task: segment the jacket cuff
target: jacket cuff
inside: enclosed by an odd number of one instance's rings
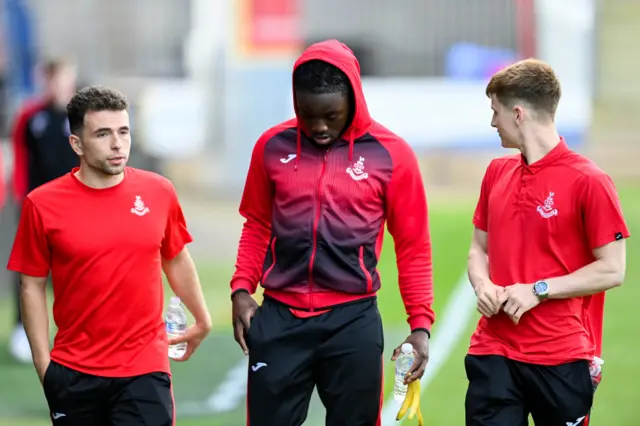
[[[408,322],[410,326],[411,331],[413,332],[421,329],[426,332],[430,337],[430,331],[432,324],[429,318],[425,315],[418,315],[409,317]]]
[[[254,290],[254,287],[248,280],[240,278],[239,279],[233,280],[231,283],[231,289],[232,295],[238,291],[241,290],[245,291],[250,294],[253,294]]]

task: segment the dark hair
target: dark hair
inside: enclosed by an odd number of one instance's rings
[[[293,81],[294,89],[298,91],[315,94],[340,93],[347,95],[351,93],[352,87],[346,74],[335,66],[320,60],[312,60],[302,64],[294,70]]]
[[[504,68],[493,75],[486,88],[487,96],[495,95],[502,105],[512,106],[518,101],[523,101],[528,103],[534,108],[551,116],[555,114],[561,95],[561,86],[552,68],[545,62],[535,59],[526,59]]]
[[[70,101],[66,108],[67,115],[71,132],[76,135],[83,127],[85,114],[91,111],[120,111],[128,109],[129,105],[125,96],[117,90],[98,86],[89,86],[77,91]]]

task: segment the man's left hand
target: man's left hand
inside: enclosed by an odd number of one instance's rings
[[[180,358],[171,358],[175,361],[187,361],[209,333],[211,329],[211,325],[198,323],[197,322],[189,327],[184,334],[173,338],[169,339],[169,346],[181,343],[186,342],[187,346],[185,354]]]
[[[414,350],[415,359],[410,369],[405,378],[404,383],[407,384],[420,378],[423,376],[429,357],[429,338],[427,333],[421,330],[417,330],[410,335],[408,337],[403,343],[409,343],[413,346]],[[395,362],[401,352],[401,345],[394,350],[391,360]]]
[[[503,308],[504,312],[508,315],[514,324],[518,324],[523,314],[540,304],[540,300],[533,292],[533,284],[515,284],[506,287],[504,292],[502,295],[502,301],[506,302]]]

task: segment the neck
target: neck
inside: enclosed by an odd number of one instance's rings
[[[62,111],[66,109],[66,104],[50,94],[49,94],[45,96],[47,103],[55,109],[57,110],[61,110]]]
[[[535,129],[525,138],[520,151],[526,159],[528,164],[532,164],[538,161],[544,157],[557,146],[560,141],[560,137],[554,125],[552,124],[541,126]]]
[[[116,175],[109,175],[102,173],[96,171],[86,164],[81,164],[79,169],[75,174],[79,181],[90,188],[99,189],[106,189],[117,185],[123,181],[124,177],[124,172]]]

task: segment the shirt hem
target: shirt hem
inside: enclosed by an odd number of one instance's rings
[[[68,362],[55,356],[51,356],[51,360],[67,368],[81,373],[104,378],[123,378],[140,376],[158,372],[167,374],[171,376],[170,368],[144,368],[126,369],[95,368],[79,366],[71,362]]]
[[[591,360],[594,356],[584,353],[570,356],[570,355],[559,357],[535,356],[522,354],[504,350],[487,350],[469,349],[468,355],[477,356],[501,356],[514,361],[530,364],[545,366],[554,366],[568,363],[580,360]]]
[[[50,271],[48,269],[45,273],[43,270],[33,269],[21,263],[15,262],[10,261],[7,266],[7,269],[14,272],[23,274],[29,276],[38,277],[42,278],[43,277],[48,277]]]

